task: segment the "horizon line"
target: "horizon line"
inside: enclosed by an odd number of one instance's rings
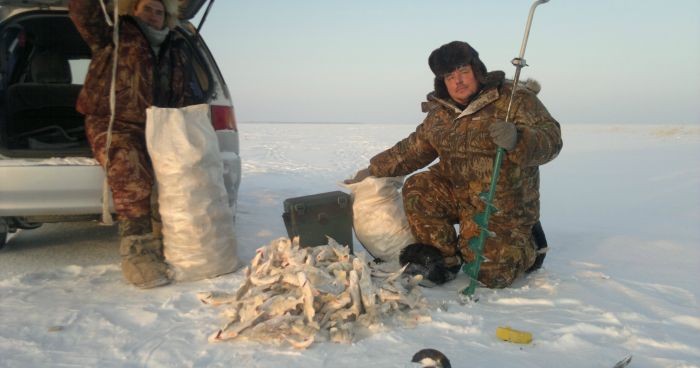
[[[332,121],[242,121],[237,124],[310,124],[314,125],[329,124],[363,125],[378,124],[393,124],[408,125],[410,124],[419,125],[420,122],[357,122]],[[700,121],[698,122],[675,122],[671,123],[647,122],[624,122],[602,123],[587,122],[567,123],[563,125],[700,125]]]

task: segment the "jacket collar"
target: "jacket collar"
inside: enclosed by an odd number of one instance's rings
[[[479,93],[476,98],[471,101],[467,107],[463,110],[455,103],[451,99],[447,100],[436,97],[434,92],[429,93],[427,97],[428,101],[435,102],[452,111],[459,114],[455,119],[455,120],[465,116],[473,114],[495,101],[499,99],[500,95],[498,88],[493,87]]]
[[[441,105],[449,110],[454,112],[458,114],[462,112],[462,109],[458,106],[450,99],[451,100],[446,100],[439,98],[435,95],[435,92],[431,92],[427,95],[427,99],[429,102],[433,102],[438,104]],[[425,113],[428,110],[424,110]]]
[[[500,95],[498,88],[493,87],[479,93],[475,99],[470,102],[468,106],[464,109],[456,119],[469,115],[473,114],[477,112],[486,106],[499,99]]]

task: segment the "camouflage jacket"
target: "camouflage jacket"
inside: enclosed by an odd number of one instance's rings
[[[463,111],[452,102],[440,99],[429,93],[424,109],[429,114],[411,135],[371,159],[369,168],[372,175],[381,177],[407,175],[426,166],[435,160],[440,160],[430,167],[431,171],[451,182],[461,207],[474,213],[483,211],[484,206],[478,194],[488,191],[497,147],[490,137],[488,126],[497,120],[505,120],[513,82],[505,81],[498,86],[482,90]],[[539,218],[539,166],[555,159],[562,147],[560,125],[551,116],[532,90],[519,84],[514,97],[510,120],[516,124],[518,140],[515,148],[507,153],[503,162],[496,191],[494,204],[501,210],[494,217],[504,216],[514,225],[533,225]]]
[[[118,62],[116,81],[116,119],[134,122],[146,122],[145,111],[148,106],[173,107],[181,107],[188,104],[185,69],[188,64],[182,37],[171,31],[156,56],[148,41],[134,18],[127,15],[120,16]],[[98,1],[92,0],[71,0],[69,4],[69,14],[77,29],[92,51],[92,58],[83,88],[78,98],[76,109],[85,115],[110,116],[109,96],[112,77],[114,46],[112,38],[113,28],[107,25]]]

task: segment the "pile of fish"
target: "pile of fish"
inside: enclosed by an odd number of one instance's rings
[[[362,255],[357,256],[350,254],[349,249],[330,239],[328,245],[304,248],[286,238],[280,238],[257,250],[250,266],[244,270],[245,280],[235,293],[211,292],[198,293],[198,297],[203,303],[222,307],[224,316],[227,320],[224,326],[210,337],[210,342],[238,338],[277,344],[289,344],[294,348],[305,349],[315,341],[327,341],[349,343],[356,340],[360,334],[376,330],[386,322],[397,322],[412,325],[431,320],[427,310],[428,304],[417,284],[421,280],[420,276],[409,278],[401,275],[401,270],[391,273],[370,268]]]

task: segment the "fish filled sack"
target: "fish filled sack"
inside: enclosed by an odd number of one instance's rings
[[[202,104],[181,108],[162,108],[152,107],[147,110],[146,137],[148,152],[152,161],[157,184],[159,209],[162,220],[163,245],[165,258],[174,272],[174,279],[180,281],[190,281],[213,277],[235,271],[239,265],[234,227],[233,207],[229,198],[224,180],[226,158],[221,156],[216,133],[211,125],[209,105]]]

